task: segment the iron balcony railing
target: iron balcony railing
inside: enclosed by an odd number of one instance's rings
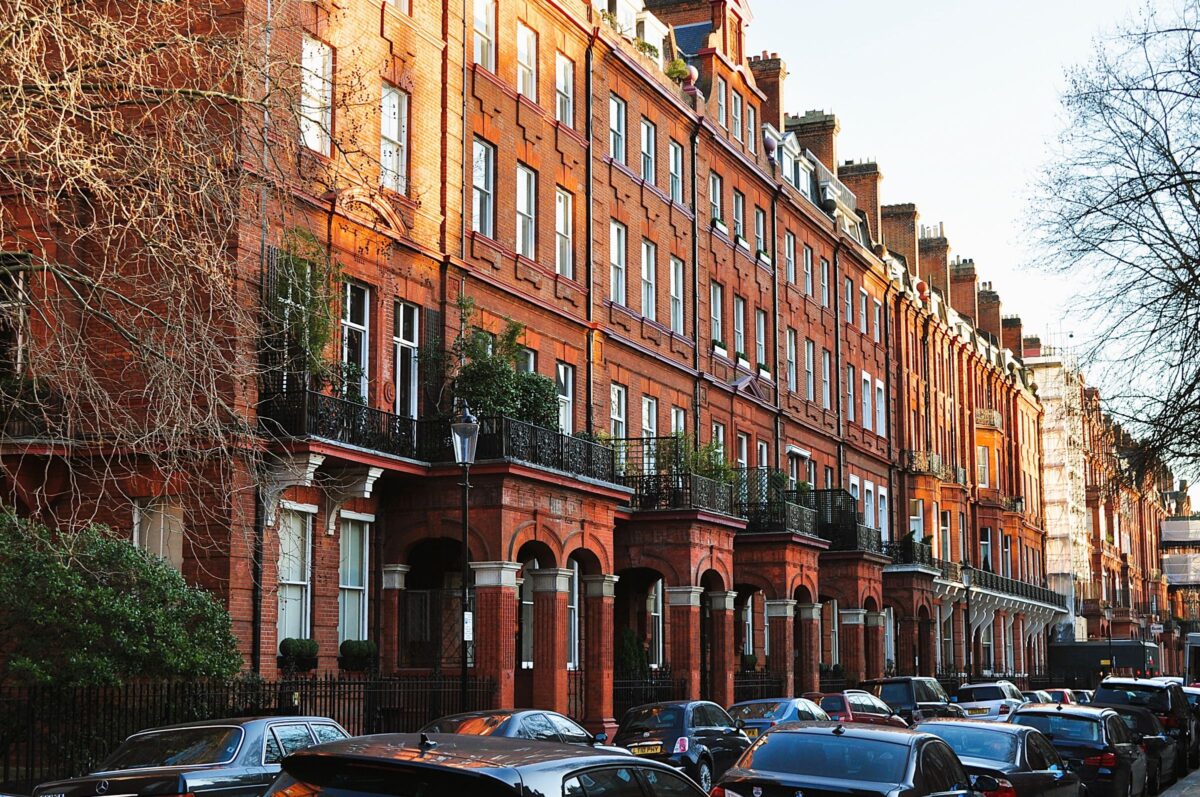
[[[927,474],[941,477],[944,467],[941,456],[935,452],[919,450],[904,450],[903,455],[904,469],[913,474]]]
[[[920,565],[932,568],[938,568],[938,561],[934,558],[931,546],[909,538],[884,544],[884,553],[892,558],[894,564],[901,565]]]
[[[711,511],[729,515],[734,514],[733,485],[691,473],[655,473],[649,474],[624,475],[621,480],[634,491],[629,505],[636,510],[694,509]]]
[[[962,583],[962,568],[960,564],[952,561],[936,559],[936,566],[940,569],[943,579],[954,582]]]
[[[1048,588],[1012,579],[985,570],[977,569],[973,571],[973,581],[972,588],[987,589],[1049,604],[1065,610],[1066,606],[1066,597]]]
[[[1017,513],[1025,513],[1025,501],[1023,496],[1008,496],[1002,499],[1006,510]]]
[[[839,489],[809,490],[796,496],[817,512],[817,534],[830,542],[830,550],[841,551],[858,551],[882,553],[882,536],[880,531],[862,523],[857,499],[847,491]]]
[[[976,408],[976,425],[996,429],[1002,429],[1002,415],[998,410],[989,408]]]
[[[260,424],[267,433],[279,436],[318,437],[361,448],[427,463],[446,463],[454,461],[447,422],[411,419],[318,391],[298,390],[267,392],[259,407]],[[617,484],[618,480],[616,453],[611,447],[506,417],[482,417],[475,461],[510,460],[561,471],[576,476]]]

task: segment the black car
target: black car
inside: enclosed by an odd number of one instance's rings
[[[526,710],[517,709],[473,712],[451,715],[437,719],[419,730],[424,733],[444,733],[513,738],[592,746],[605,742],[608,737],[604,734],[593,735],[573,720],[556,712],[545,710]],[[628,753],[622,748],[610,748],[611,752]]]
[[[721,779],[712,797],[761,795],[773,797],[801,794],[807,797],[925,797],[929,795],[969,797],[974,791],[993,792],[1000,786],[992,777],[978,776],[974,784],[952,749],[936,736],[921,731],[889,727],[829,722],[781,725],[760,737],[745,755]]]
[[[282,757],[314,744],[345,739],[349,734],[333,720],[320,717],[271,717],[216,720],[176,725],[142,731],[129,737],[92,773],[86,776],[41,784],[35,790],[34,797],[95,797],[102,794],[121,795],[193,795],[218,794],[222,797],[256,797],[264,793],[278,774]]]
[[[658,762],[580,746],[552,743],[530,744],[527,740],[452,734],[388,734],[355,738],[298,752],[285,759],[282,772],[268,793],[268,797],[462,797],[586,797],[593,794],[608,797],[707,797],[696,785],[674,769]]]
[[[966,715],[962,708],[951,703],[949,697],[936,679],[930,677],[902,676],[877,679],[863,682],[862,687],[886,703],[909,724],[933,717],[961,717]]]
[[[628,749],[636,755],[667,763],[684,771],[707,792],[716,778],[726,771],[751,744],[741,727],[743,723],[736,722],[719,705],[706,701],[674,701],[637,706],[626,712],[615,735],[614,744]]]
[[[1176,740],[1168,735],[1155,715],[1147,709],[1128,705],[1116,705],[1090,704],[1096,707],[1106,707],[1118,713],[1134,737],[1142,746],[1148,758],[1148,791],[1156,795],[1161,789],[1162,784],[1176,781],[1182,774],[1186,774],[1186,762],[1183,749]]]
[[[970,775],[989,775],[997,780],[999,788],[996,792],[988,792],[988,797],[1079,797],[1081,790],[1079,775],[1070,771],[1050,742],[1035,728],[1009,723],[955,719],[923,721],[918,728],[923,732],[931,733],[946,741],[955,752]]]
[[[740,721],[748,738],[754,739],[774,727],[785,722],[802,721],[827,721],[831,718],[821,707],[812,701],[804,698],[780,698],[743,701],[730,707],[729,713],[736,723]]]
[[[1180,776],[1185,775],[1187,766],[1200,764],[1200,736],[1196,714],[1192,711],[1182,687],[1178,683],[1132,678],[1105,678],[1095,691],[1092,699],[1093,703],[1131,705],[1149,709],[1157,716],[1169,736],[1177,740],[1181,748],[1186,751],[1185,760],[1179,771]]]
[[[1079,775],[1089,797],[1140,797],[1146,792],[1147,758],[1119,715],[1111,709],[1055,704],[1024,706],[1014,712],[1009,721],[1037,729],[1048,739],[1070,769]]]

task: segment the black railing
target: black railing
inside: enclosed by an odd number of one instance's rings
[[[920,450],[903,450],[902,457],[904,469],[911,473],[918,474],[926,474],[940,476],[944,470],[941,456],[935,452]]]
[[[633,675],[617,674],[613,681],[613,704],[614,716],[619,723],[626,712],[633,707],[650,703],[684,699],[686,695],[686,680],[673,678],[668,669],[651,670],[647,675]]]
[[[46,394],[39,396],[19,395],[11,397],[6,407],[0,408],[0,439],[10,440],[23,439],[45,439],[59,435],[65,413],[62,399],[56,394]]]
[[[391,678],[328,677],[222,683],[140,683],[114,687],[37,687],[0,689],[0,792],[29,794],[38,782],[78,776],[91,771],[129,735],[141,729],[177,723],[237,716],[306,714],[329,717],[340,723],[353,735],[386,732],[414,731],[437,717],[466,710],[492,708],[496,690],[492,681],[470,678],[466,705],[461,705],[459,676],[422,675]]]
[[[785,697],[782,676],[766,671],[743,671],[734,673],[734,701],[759,700]]]
[[[849,492],[839,489],[808,490],[802,497],[804,501],[809,501],[817,513],[818,536],[830,541],[830,550],[845,551],[882,552],[882,536],[880,531],[862,523],[858,510],[858,502]]]
[[[908,538],[895,542],[887,543],[884,547],[884,553],[892,558],[894,564],[913,565],[919,565],[934,568],[938,568],[937,561],[933,556],[932,546]]]
[[[613,448],[584,438],[570,436],[529,423],[505,417],[481,419],[481,427],[476,456],[478,460],[499,459],[514,460],[561,471],[569,474],[611,483],[618,483],[617,456]],[[442,461],[453,461],[453,456],[446,456]]]
[[[841,676],[821,675],[819,678],[819,688],[821,692],[828,694],[842,692],[847,688],[848,684],[847,679]]]
[[[1048,588],[1012,579],[981,569],[974,569],[973,574],[973,588],[982,588],[1017,596],[1045,603],[1066,609],[1066,597]]]
[[[952,561],[937,559],[935,564],[941,571],[942,577],[947,580],[961,583],[962,579],[961,573],[962,569],[960,564]]]
[[[1005,509],[1011,512],[1021,513],[1025,513],[1025,504],[1024,497],[1020,496],[1008,496],[1004,498],[1004,503]]]
[[[632,488],[634,493],[630,500],[631,507],[640,510],[682,509],[702,509],[730,515],[734,514],[733,485],[704,477],[694,473],[660,474],[644,474],[626,475],[621,479],[626,486]]]

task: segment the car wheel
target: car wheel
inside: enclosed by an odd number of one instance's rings
[[[712,771],[708,761],[701,760],[698,767],[698,771],[697,782],[706,795],[711,793],[713,784]]]

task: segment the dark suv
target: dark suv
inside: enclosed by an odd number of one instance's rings
[[[923,719],[966,716],[961,708],[949,702],[949,698],[937,680],[930,677],[908,676],[906,677],[891,677],[867,681],[862,684],[863,688],[886,703],[908,723],[913,724]]]
[[[1105,678],[1094,692],[1093,703],[1139,706],[1150,710],[1159,719],[1168,736],[1176,741],[1180,750],[1185,753],[1180,757],[1179,776],[1186,774],[1188,766],[1195,767],[1200,761],[1200,735],[1197,731],[1197,720],[1188,703],[1186,695],[1177,683],[1135,678]]]
[[[627,748],[637,756],[665,763],[682,771],[700,785],[706,794],[711,790],[716,778],[723,774],[741,755],[751,742],[742,729],[745,725],[741,720],[735,721],[719,705],[706,701],[672,701],[645,705],[632,708],[626,712],[613,740],[614,745]]]

